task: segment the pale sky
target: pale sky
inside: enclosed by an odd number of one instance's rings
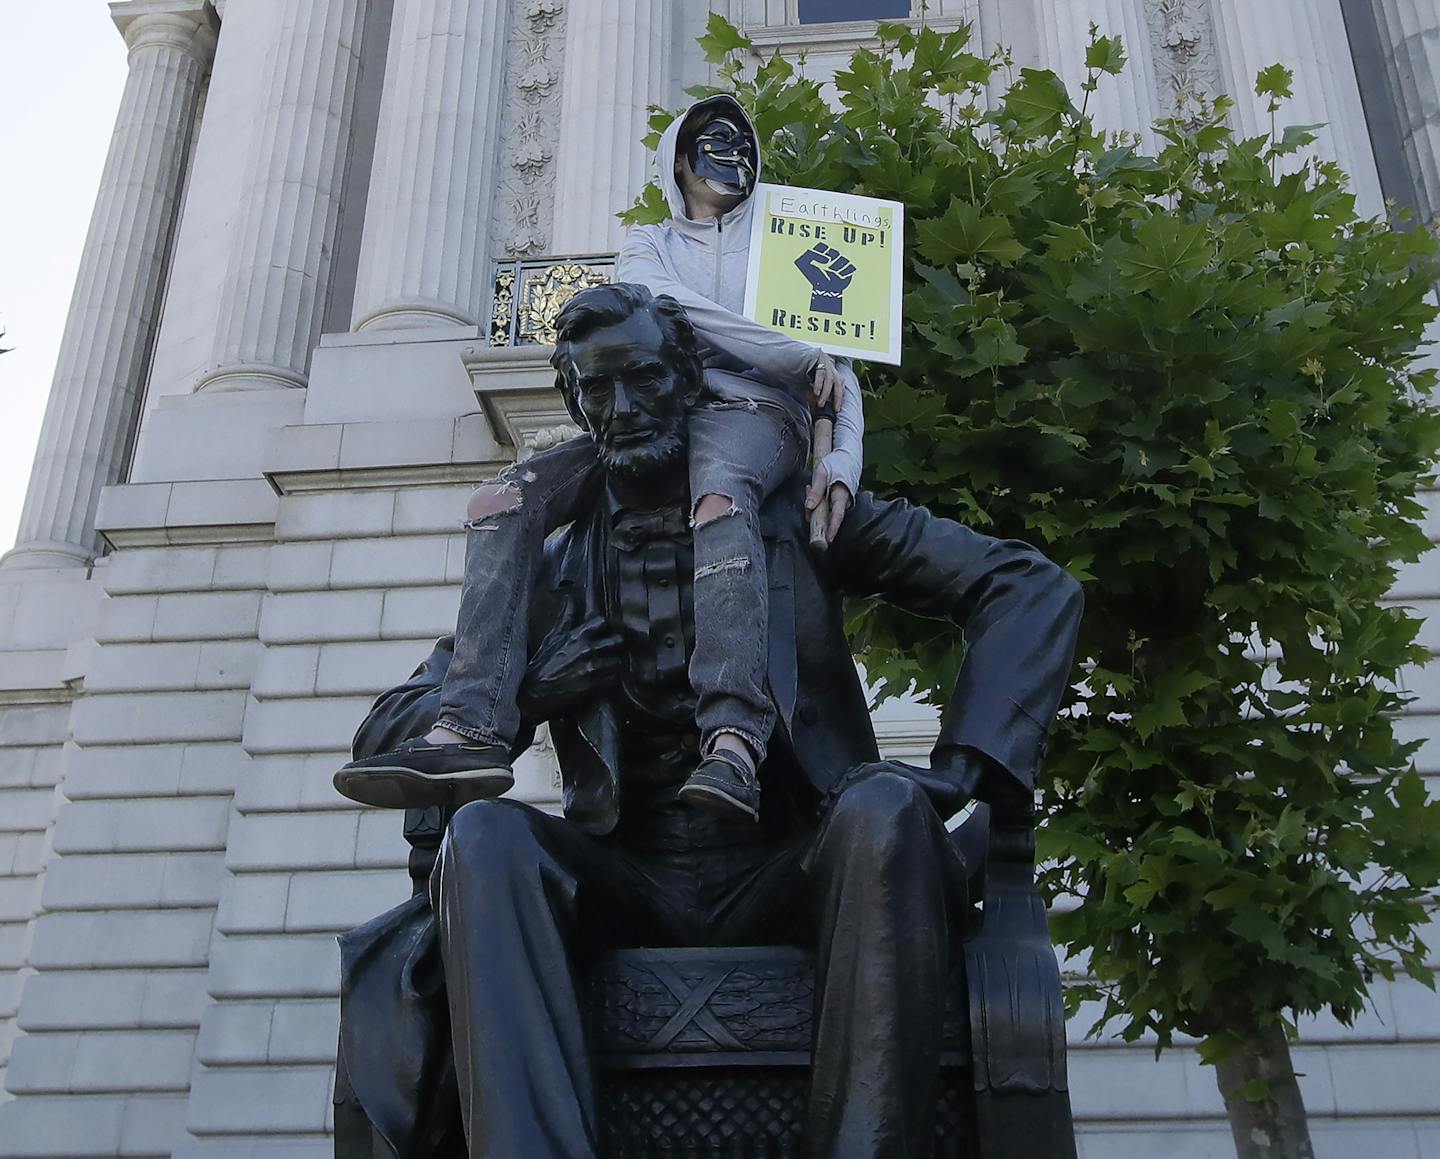
[[[14,349],[0,357],[0,541],[0,555],[13,544],[70,299],[126,73],[126,49],[103,0],[0,0],[0,126],[0,324],[7,332],[0,344]]]

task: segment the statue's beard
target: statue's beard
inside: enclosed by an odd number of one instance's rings
[[[607,471],[626,479],[637,479],[673,468],[683,463],[688,447],[686,429],[683,424],[660,431],[645,442],[630,446],[616,447],[601,444],[598,449],[601,462]]]

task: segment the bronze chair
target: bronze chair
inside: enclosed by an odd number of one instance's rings
[[[814,954],[794,946],[620,950],[604,955],[585,975],[589,1039],[596,1066],[602,1154],[606,1159],[785,1159],[801,1155],[812,1018]],[[1066,1072],[1066,1043],[1059,971],[1034,878],[1035,831],[1030,817],[999,820],[982,804],[953,833],[972,873],[972,895],[981,899],[957,953],[947,997],[935,1152],[937,1159],[1073,1159],[1076,1154]],[[372,1129],[348,1085],[342,1058],[336,1074],[336,1159],[392,1159],[393,1153]],[[417,893],[424,889],[447,818],[437,809],[409,811],[405,833],[411,844],[410,871]]]

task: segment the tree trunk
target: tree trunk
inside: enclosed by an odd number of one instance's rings
[[[1291,1063],[1289,1045],[1283,1026],[1278,1023],[1240,1036],[1240,1043],[1227,1061],[1217,1064],[1217,1084],[1225,1102],[1238,1159],[1315,1159],[1303,1100]],[[1245,1098],[1244,1089],[1256,1079],[1268,1086],[1268,1096],[1257,1100]]]

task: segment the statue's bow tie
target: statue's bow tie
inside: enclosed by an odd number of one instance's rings
[[[647,542],[661,538],[682,539],[689,536],[689,524],[684,512],[677,507],[652,511],[622,510],[614,516],[611,531],[611,542],[618,550],[629,551]]]

